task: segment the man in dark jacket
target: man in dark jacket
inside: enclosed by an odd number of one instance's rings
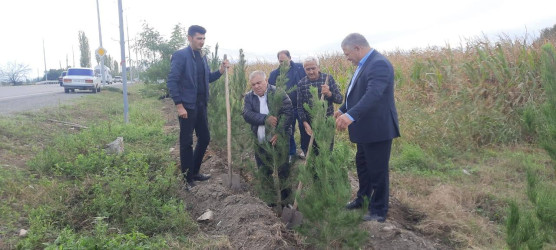
[[[377,51],[370,47],[365,37],[357,33],[352,33],[345,38],[341,45],[344,54],[351,63],[357,67],[345,95],[345,101],[335,114],[337,130],[343,130],[348,129],[350,140],[357,144],[357,153],[355,158],[359,183],[359,188],[356,199],[349,203],[345,208],[354,209],[362,206],[364,198],[368,198],[370,202],[367,214],[362,218],[367,221],[373,221],[384,222],[387,216],[389,199],[389,163],[392,139],[400,136],[397,111],[395,106],[394,91],[394,70],[389,60]]]
[[[210,72],[206,58],[202,53],[202,47],[204,46],[206,30],[203,27],[196,25],[189,26],[187,38],[189,42],[189,46],[174,53],[171,58],[171,68],[168,77],[167,85],[170,96],[173,100],[176,106],[179,118],[180,128],[180,154],[181,170],[186,182],[186,190],[196,185],[193,181],[205,181],[211,176],[199,173],[201,163],[209,143],[210,137],[207,115],[207,106],[209,95],[209,83],[218,79],[224,72],[228,66],[228,62],[226,59],[221,65],[219,71]],[[193,137],[194,130],[198,139],[194,150],[192,149]]]
[[[306,74],[301,64],[295,63],[291,60],[290,52],[287,50],[282,50],[277,53],[277,55],[280,65],[286,64],[290,66],[287,75],[288,80],[286,83],[286,91],[287,91],[293,106],[294,107],[293,112],[294,119],[292,119],[292,134],[290,138],[290,149],[289,153],[291,157],[296,155],[296,144],[294,139],[296,120],[300,120],[295,107],[297,106],[297,92],[296,90],[289,92],[292,88],[296,87],[298,83]],[[276,68],[278,69],[273,70],[270,74],[268,81],[269,84],[276,86],[276,81],[280,73],[280,67]],[[299,130],[305,132],[304,128],[301,122],[299,122]]]
[[[272,107],[277,103],[273,103],[273,97],[278,94],[275,86],[268,86],[266,75],[263,71],[254,71],[249,76],[249,80],[252,90],[246,94],[244,101],[244,108],[242,114],[246,122],[250,124],[253,132],[257,137],[258,144],[255,147],[255,156],[258,168],[264,168],[265,174],[269,175],[272,173],[267,165],[270,160],[268,152],[261,145],[268,142],[275,146],[279,138],[278,134],[282,128],[287,137],[291,134],[291,124],[293,108],[289,97],[282,91],[283,97],[279,107]],[[281,164],[278,175],[281,180],[285,180],[289,175],[289,164]],[[287,189],[282,191],[282,199],[287,198],[290,189]],[[271,110],[277,110],[277,114],[269,114]],[[269,130],[277,129],[273,135]],[[286,151],[283,156],[286,157]]]

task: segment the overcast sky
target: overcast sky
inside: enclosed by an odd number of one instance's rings
[[[223,53],[227,53],[233,58],[237,58],[240,47],[245,51],[248,61],[263,60],[275,62],[276,51],[289,48],[293,58],[299,60],[307,56],[341,52],[340,42],[348,33],[361,32],[369,41],[371,46],[381,51],[404,50],[438,45],[443,46],[448,43],[457,46],[464,41],[486,35],[494,38],[502,34],[522,38],[527,32],[530,38],[538,36],[541,29],[553,26],[556,22],[556,0],[471,0],[467,1],[415,0],[366,1],[344,0],[335,1],[321,0],[236,1],[230,0],[225,1],[141,0],[123,0],[124,22],[128,21],[130,39],[134,39],[141,29],[141,25],[145,22],[168,38],[174,25],[180,23],[185,27],[194,24],[203,25],[207,30],[205,46],[213,47],[218,42]],[[28,64],[32,70],[29,78],[42,74],[45,68],[43,54],[43,38],[46,51],[46,65],[49,70],[66,66],[66,56],[70,65],[79,64],[78,30],[83,30],[88,38],[91,50],[92,63],[96,64],[93,51],[99,46],[96,0],[5,0],[0,5],[0,67],[12,62]],[[120,60],[118,0],[99,0],[103,46],[113,58]]]

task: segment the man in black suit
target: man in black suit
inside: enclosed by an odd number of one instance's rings
[[[196,25],[189,26],[187,38],[189,42],[189,46],[174,53],[171,58],[171,68],[168,77],[167,85],[170,95],[176,106],[179,118],[180,130],[179,141],[180,139],[180,153],[181,171],[185,178],[187,190],[195,185],[194,181],[204,181],[210,178],[210,175],[200,174],[200,166],[210,140],[207,115],[207,106],[209,95],[209,82],[214,82],[222,75],[228,66],[228,62],[226,59],[221,65],[219,71],[210,72],[206,57],[202,53],[202,47],[204,46],[206,30],[203,27]],[[193,139],[193,131],[195,131],[197,138],[197,142],[194,151],[192,147]]]
[[[357,68],[352,78],[346,94],[344,104],[335,112],[336,124],[338,130],[348,129],[350,140],[357,144],[356,163],[359,185],[356,199],[347,204],[346,209],[353,209],[361,207],[365,198],[369,199],[368,213],[362,218],[367,221],[373,221],[384,222],[388,213],[389,191],[389,162],[392,140],[400,135],[397,114],[394,97],[394,71],[391,62],[377,51],[370,47],[365,37],[357,33],[351,33],[343,40],[341,47],[348,61],[352,62]]]

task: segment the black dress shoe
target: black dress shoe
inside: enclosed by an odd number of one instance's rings
[[[376,221],[381,223],[385,222],[385,217],[373,214],[368,213],[364,215],[363,218],[364,221]]]
[[[362,207],[362,202],[360,202],[360,201],[356,199],[352,201],[347,204],[345,208],[349,210],[357,209]]]
[[[185,191],[189,191],[194,187],[196,186],[195,182],[192,180],[190,181],[186,181],[185,186],[184,184],[184,189]]]
[[[195,175],[191,178],[195,181],[205,181],[211,178],[211,176],[209,175],[202,174],[198,174],[196,175]]]

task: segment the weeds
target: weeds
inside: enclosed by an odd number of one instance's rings
[[[65,133],[70,128],[49,122],[41,115],[32,115],[16,120],[38,127],[46,123],[50,133],[58,135],[51,142],[43,141],[49,146],[44,150],[38,149],[35,157],[28,161],[29,170],[0,170],[0,196],[10,202],[0,206],[0,218],[6,227],[0,228],[1,237],[20,228],[29,228],[28,236],[19,240],[10,238],[6,241],[12,249],[15,245],[24,249],[45,247],[50,248],[94,247],[107,248],[165,248],[167,240],[155,235],[192,235],[198,230],[196,224],[185,210],[185,204],[178,198],[179,182],[173,162],[167,150],[175,144],[175,135],[166,135],[162,129],[164,121],[154,99],[137,99],[138,95],[132,95],[134,105],[130,107],[131,124],[125,125],[121,123],[121,112],[116,108],[122,106],[118,93],[105,92],[101,95],[91,96],[75,106],[68,112],[59,112],[61,120],[77,120],[88,128],[83,130]],[[39,129],[21,129],[2,118],[4,136],[14,136],[21,141],[38,138]],[[118,136],[124,137],[125,153],[120,155],[105,154],[104,146]],[[90,104],[101,102],[103,106]],[[23,222],[17,218],[26,218]]]

